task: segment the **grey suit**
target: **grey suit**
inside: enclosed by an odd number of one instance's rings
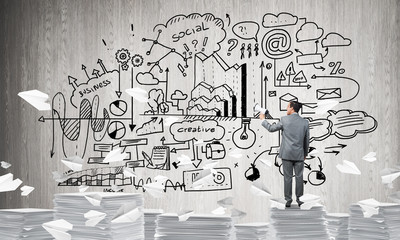
[[[291,113],[293,114],[282,117],[278,123],[271,124],[266,120],[262,121],[262,126],[266,128],[270,132],[282,130],[282,140],[279,152],[279,156],[282,160],[282,164],[284,175],[284,189],[286,201],[292,201],[292,185],[293,169],[295,173],[296,183],[296,193],[297,201],[303,194],[303,180],[304,160],[308,153],[309,145],[309,122],[301,117],[296,113]]]

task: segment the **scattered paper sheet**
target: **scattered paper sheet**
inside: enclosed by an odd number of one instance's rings
[[[85,226],[89,226],[93,227],[95,226],[106,217],[107,214],[105,213],[93,210],[91,210],[84,214],[84,216],[87,220],[88,219],[85,223]]]
[[[115,192],[117,192],[121,190],[122,189],[124,189],[120,186],[116,185],[111,185],[111,189]]]
[[[370,218],[371,216],[379,213],[379,210],[380,202],[376,201],[375,199],[371,198],[372,199],[368,199],[360,201],[357,204],[362,208],[363,214],[365,218]]]
[[[82,185],[78,187],[80,193],[81,192],[85,192],[89,187],[90,186]]]
[[[61,160],[61,162],[69,168],[74,171],[80,171],[82,170],[83,160],[78,156],[75,156],[67,158]]]
[[[393,193],[389,195],[389,199],[390,199],[395,202],[400,204],[400,191]]]
[[[26,91],[18,93],[18,95],[38,110],[41,111],[47,111],[51,110],[51,108],[50,104],[46,102],[49,97],[47,94],[43,93],[38,90],[29,90],[31,91]]]
[[[101,196],[97,194],[92,194],[94,195],[86,195],[85,198],[94,206],[100,206],[102,198]]]
[[[24,186],[20,188],[22,192],[21,191],[21,196],[28,196],[35,188],[30,186],[24,185]]]
[[[177,117],[170,116],[166,118],[165,119],[164,126],[169,126],[178,121],[180,119]]]
[[[119,162],[124,161],[125,157],[126,159],[128,155],[127,153],[122,153],[120,147],[109,152],[105,158],[104,158],[103,162],[106,163],[115,162]]]
[[[225,213],[226,209],[227,208],[222,207],[218,207],[218,208],[212,211],[212,214],[217,215],[224,215],[226,212]]]
[[[227,197],[218,201],[217,202],[218,205],[224,207],[233,206],[233,197]]]
[[[207,160],[204,162],[203,169],[205,170],[209,169],[213,174],[217,174],[217,171],[213,168],[216,167],[219,163],[219,161],[213,160]]]
[[[229,157],[230,156],[234,158],[237,158],[238,159],[242,157],[242,153],[240,149],[237,148],[235,149],[229,153]]]
[[[198,175],[195,178],[193,182],[192,186],[195,187],[206,185],[211,183],[214,181],[214,177],[213,174],[210,169],[206,169],[201,171],[200,171]]]
[[[316,114],[320,115],[325,113],[330,110],[334,107],[339,104],[339,102],[335,100],[331,99],[327,99],[329,100],[322,100],[317,102]]]
[[[0,192],[4,192],[15,191],[22,183],[23,182],[19,179],[18,178],[13,180],[13,174],[9,173],[1,176],[0,177]]]
[[[300,201],[301,201],[305,202],[300,206],[300,209],[305,210],[309,210],[313,207],[317,205],[319,205],[320,201],[321,200],[319,196],[311,194],[304,194],[304,195],[300,197]]]
[[[271,194],[267,187],[260,181],[256,181],[255,183],[254,181],[250,188],[250,192],[255,195],[258,196],[266,197],[270,197],[271,195]]]
[[[42,226],[45,230],[51,234],[55,239],[60,240],[69,240],[71,239],[71,235],[68,233],[66,232],[73,229],[73,225],[63,219],[53,221],[44,223],[43,222]]]
[[[264,166],[271,167],[272,165],[272,161],[270,160],[264,159],[260,159],[260,161],[263,165]]]
[[[52,172],[53,176],[53,179],[57,182],[62,182],[66,181],[69,177],[64,173],[59,173],[58,171],[54,171]]]
[[[177,213],[179,221],[186,221],[190,216],[194,214],[194,211],[192,210],[182,210]]]
[[[231,210],[231,217],[234,218],[242,218],[248,214],[244,212],[234,208]]]
[[[319,153],[318,150],[314,149],[309,153],[308,154],[308,155],[313,156],[319,155],[317,154]]]
[[[376,152],[369,152],[369,153],[365,155],[362,159],[369,162],[373,162],[377,160],[376,157]]]
[[[11,165],[11,164],[7,162],[3,161],[1,161],[1,167],[5,169],[6,169],[12,166]]]
[[[114,223],[125,223],[134,222],[142,216],[143,216],[143,212],[136,206],[136,203],[128,203],[123,205],[118,209],[118,210],[116,214],[111,222]]]
[[[270,199],[270,206],[271,208],[275,208],[283,210],[285,209],[286,200],[285,202],[283,199],[280,199],[272,198],[274,199]]]
[[[184,154],[180,155],[182,156],[177,157],[178,162],[179,160],[178,166],[184,166],[191,165],[192,163],[192,162],[190,157]]]
[[[124,176],[129,177],[137,177],[137,176],[133,169],[132,168],[124,167],[124,171],[123,172]]]
[[[337,164],[336,167],[339,171],[343,173],[350,174],[361,175],[361,173],[360,171],[354,163],[346,160],[343,160],[343,164]]]
[[[143,103],[148,102],[148,95],[146,90],[139,88],[130,88],[132,89],[127,89],[124,91],[134,99],[139,102]]]

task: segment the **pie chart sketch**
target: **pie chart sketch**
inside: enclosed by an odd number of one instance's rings
[[[124,124],[120,121],[114,121],[110,123],[107,130],[108,135],[113,139],[118,139],[116,140],[123,138],[126,132],[126,129]]]
[[[112,102],[109,107],[111,113],[116,116],[121,116],[125,114],[127,110],[127,103],[125,101],[121,100],[117,100],[113,102]]]

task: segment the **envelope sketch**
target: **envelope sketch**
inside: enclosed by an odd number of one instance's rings
[[[327,88],[325,89],[317,89],[316,91],[317,99],[320,100],[333,99],[337,98],[341,98],[342,97],[341,92],[341,88]]]
[[[289,93],[287,93],[283,95],[279,98],[280,100],[280,111],[286,111],[286,108],[289,102],[292,101],[298,101],[298,98],[295,96]]]

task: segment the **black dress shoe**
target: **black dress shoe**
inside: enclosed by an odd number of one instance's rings
[[[285,208],[290,208],[291,206],[292,201],[287,201],[285,206],[287,207]]]
[[[299,200],[297,200],[297,202],[299,207],[305,202],[303,202]]]

